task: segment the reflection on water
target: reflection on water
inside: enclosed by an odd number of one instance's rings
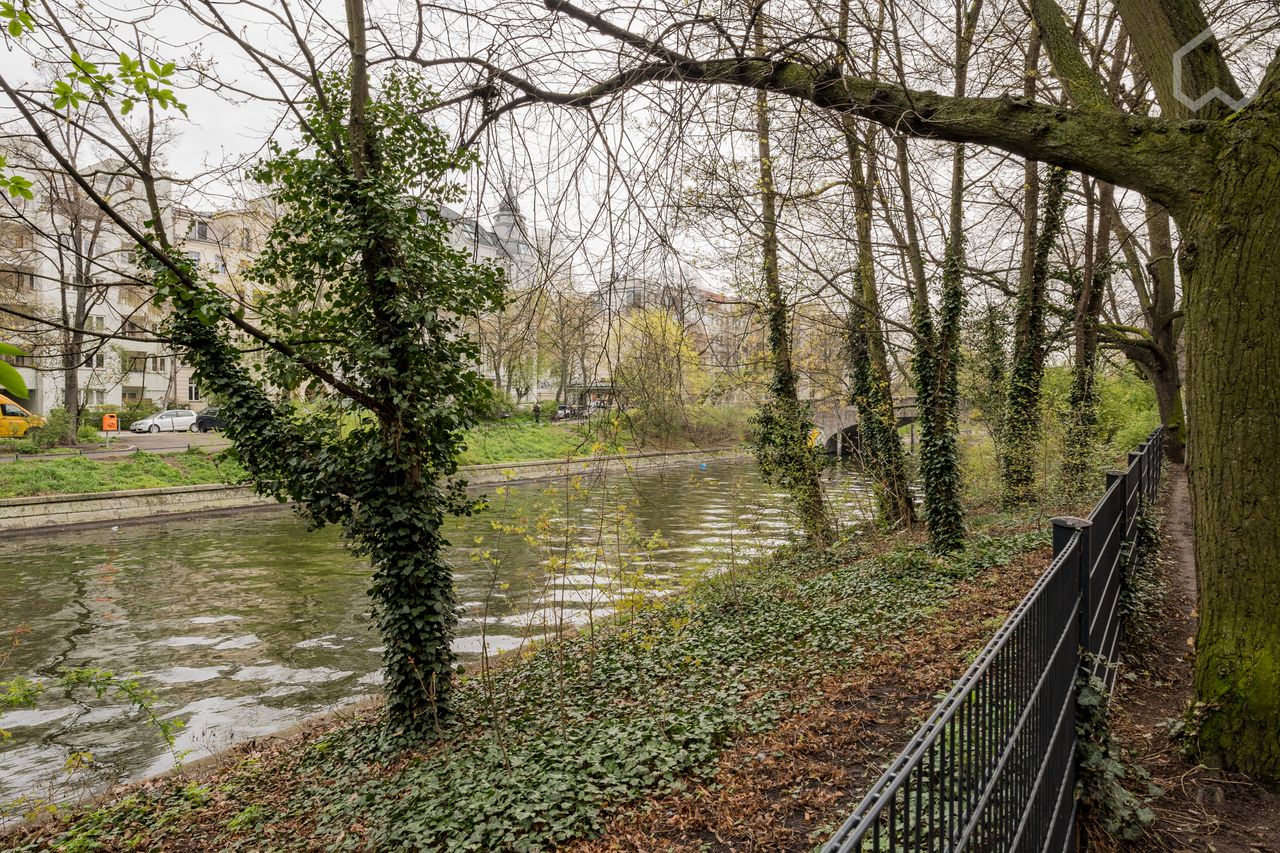
[[[219,517],[49,534],[0,543],[0,636],[23,624],[30,629],[0,670],[0,678],[50,676],[67,667],[91,665],[140,676],[143,684],[159,693],[158,715],[186,720],[176,748],[194,758],[237,741],[269,733],[377,690],[381,648],[367,621],[367,565],[345,552],[335,529],[308,532],[288,511],[271,508]],[[743,459],[602,478],[588,471],[573,480],[489,490],[491,509],[451,524],[452,555],[462,616],[455,648],[462,660],[517,647],[534,637],[583,624],[698,574],[726,570],[785,540],[793,527],[785,499],[761,484],[753,465]],[[174,761],[157,734],[122,704],[70,697],[56,687],[42,696],[37,709],[6,712],[0,724],[14,735],[0,746],[0,801],[55,784],[72,750],[92,751],[98,770],[93,782],[142,777],[166,769]],[[870,500],[859,477],[836,473],[827,485],[846,520],[870,509]]]

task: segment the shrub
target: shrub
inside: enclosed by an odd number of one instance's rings
[[[88,417],[82,417],[81,423],[77,432],[77,440],[82,443],[94,443],[100,440],[99,428],[100,420],[93,420]]]
[[[514,405],[508,394],[498,388],[490,381],[485,381],[484,386],[484,392],[482,401],[480,405],[479,415],[482,420],[489,421],[495,421],[501,419],[513,410]]]
[[[58,445],[68,443],[71,422],[69,413],[63,406],[51,410],[48,415],[44,426],[29,431],[26,436],[40,449],[48,449]]]

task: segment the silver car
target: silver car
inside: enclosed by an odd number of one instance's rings
[[[174,432],[181,431],[196,431],[196,412],[189,410],[166,410],[152,416],[132,423],[130,428],[132,432],[141,433],[146,432],[155,433],[166,431]]]

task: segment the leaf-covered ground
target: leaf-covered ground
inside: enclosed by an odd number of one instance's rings
[[[665,837],[658,847],[718,845],[714,803],[738,781],[749,781],[753,748],[775,782],[815,792],[813,812],[797,819],[796,839],[806,839],[849,806],[870,765],[887,758],[902,729],[954,675],[1026,587],[1028,578],[1001,567],[1038,560],[1048,535],[1005,523],[974,537],[966,552],[944,561],[931,558],[916,544],[902,542],[876,555],[849,541],[822,555],[788,548],[749,571],[722,576],[586,634],[541,647],[521,660],[464,677],[456,721],[443,727],[441,745],[410,754],[383,751],[376,716],[351,721],[242,758],[201,781],[163,780],[137,787],[107,804],[7,839],[19,849],[272,850],[308,849],[538,850],[597,835],[608,826],[602,848],[646,849],[644,838],[681,825],[673,815],[689,808],[703,817],[684,817],[685,834]],[[808,724],[851,709],[871,726],[883,714],[883,751],[851,757],[865,772],[830,779],[790,777],[791,762],[770,763],[771,738],[807,732],[816,746],[839,729]],[[766,796],[749,809],[750,783],[738,802],[744,821],[759,820],[782,795]],[[973,610],[974,597],[987,601],[986,610]]]

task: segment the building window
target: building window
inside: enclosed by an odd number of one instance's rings
[[[105,404],[105,391],[101,389],[95,389],[91,388],[86,390],[85,404],[88,405],[100,406]]]
[[[197,402],[201,400],[199,386],[196,384],[190,384],[188,387],[188,400],[191,402]]]
[[[99,352],[97,353],[91,354],[86,358],[84,366],[90,368],[105,368],[105,354]]]
[[[85,329],[92,330],[101,331],[105,329],[105,318],[101,316],[92,316],[92,315],[86,318],[86,322]]]
[[[227,265],[225,256],[219,254],[216,258],[216,268],[218,273],[223,274],[227,274]]]
[[[5,361],[17,367],[28,367],[33,366],[33,360],[32,356],[26,355],[5,355],[0,357]]]
[[[201,263],[201,253],[197,251],[188,251],[184,254],[194,265],[199,266]]]
[[[195,220],[194,235],[197,240],[207,241],[209,238],[209,225],[207,221],[203,220]]]
[[[4,271],[3,276],[8,279],[13,290],[18,293],[27,293],[34,290],[34,273],[27,271]]]
[[[252,248],[252,239],[250,231],[247,228],[241,231],[241,243],[240,248],[245,251],[250,251]]]
[[[151,369],[156,372],[162,372],[166,370],[166,358],[161,356],[151,356]]]

